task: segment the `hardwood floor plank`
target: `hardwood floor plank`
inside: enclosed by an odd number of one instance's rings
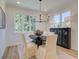
[[[19,59],[19,55],[18,51],[17,46],[10,46],[6,47],[6,48],[3,55],[2,59]]]

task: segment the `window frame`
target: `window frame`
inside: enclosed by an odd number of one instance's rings
[[[14,19],[14,30],[16,33],[20,33],[31,32],[35,32],[31,30],[31,20],[30,16],[35,17],[35,21],[37,18],[37,17],[32,15],[28,15],[20,13],[16,13]],[[16,31],[16,15],[19,14],[29,16],[29,31],[24,31],[24,25],[23,21],[25,20],[22,20],[22,25],[23,23],[22,28],[23,28],[22,31]],[[36,25],[35,26],[36,28]]]

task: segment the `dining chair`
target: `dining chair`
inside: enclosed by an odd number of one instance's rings
[[[46,44],[45,46],[40,46],[36,55],[36,58],[39,59],[57,59],[56,48],[57,36],[56,34],[51,34],[53,35],[48,35],[47,39]]]
[[[24,46],[24,59],[28,59],[36,55],[37,49],[37,45],[33,43],[27,43],[27,39],[25,37],[23,33],[22,36],[22,42]]]

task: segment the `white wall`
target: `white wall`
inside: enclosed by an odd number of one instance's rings
[[[5,29],[0,29],[0,59],[1,59],[4,52],[5,46]],[[0,0],[0,8],[1,6],[5,13],[5,4],[4,0]]]
[[[71,18],[71,49],[77,50],[78,52],[78,11],[77,2],[78,4],[77,0],[73,1],[71,8],[72,17]]]
[[[14,22],[16,13],[21,13],[27,15],[31,15],[39,17],[37,16],[39,16],[39,12],[30,10],[28,9],[21,8],[16,6],[8,5],[6,5],[6,15],[7,13],[6,18],[6,35],[7,45],[20,44],[21,43],[20,39],[21,41],[21,37],[19,33],[15,33],[15,27]],[[38,25],[37,23],[37,29],[40,29],[45,31],[46,29],[45,25],[44,24]]]

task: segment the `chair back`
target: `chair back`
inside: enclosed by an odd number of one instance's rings
[[[22,40],[21,41],[24,47],[23,46],[24,54],[24,59],[28,59],[28,56],[27,49],[28,51],[27,46],[27,41],[24,34],[21,34]]]
[[[46,56],[45,54],[45,59],[57,59],[56,48],[57,36],[56,34],[51,34],[53,35],[48,35],[46,45],[45,49],[46,47],[46,54],[45,52]]]

